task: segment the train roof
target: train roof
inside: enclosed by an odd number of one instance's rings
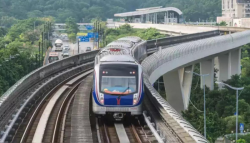
[[[112,46],[110,47],[106,47],[101,50],[98,55],[99,55],[100,59],[101,59],[106,56],[111,55],[130,55],[130,50],[127,48],[122,47],[118,46]]]
[[[117,40],[128,40],[132,42],[137,43],[141,41],[142,41],[140,37],[134,36],[126,36],[128,37],[124,37]]]
[[[108,55],[110,56],[106,56],[100,59],[102,60],[99,61],[104,62],[118,62],[116,61],[121,62],[135,62],[135,60],[132,56],[128,55]]]
[[[131,41],[127,40],[117,40],[115,41],[114,41],[107,45],[106,47],[118,46],[123,47],[129,48],[133,47],[133,43]]]

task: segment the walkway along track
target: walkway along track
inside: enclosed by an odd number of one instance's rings
[[[75,92],[75,96],[72,107],[71,120],[70,118],[70,139],[68,140],[64,140],[65,143],[91,143],[95,140],[94,139],[92,135],[90,120],[91,120],[89,115],[92,108],[90,105],[92,82],[93,84],[93,76],[88,76],[84,81],[79,87],[76,93]],[[66,132],[64,136],[69,136]],[[69,131],[66,130],[67,133]]]
[[[71,130],[67,132],[67,124],[68,120],[67,117],[69,116],[71,117],[72,112],[72,108],[73,108],[73,112],[78,109],[76,109],[72,107],[75,105],[75,100],[78,100],[79,88],[81,89],[82,88],[86,86],[85,83],[89,81],[89,78],[90,80],[92,76],[90,75],[87,77],[71,90],[72,94],[75,94],[72,96],[68,96],[64,99],[63,103],[60,108],[59,112],[56,119],[56,123],[55,123],[53,135],[52,142],[56,143],[57,142],[68,142],[68,141],[64,139],[66,139],[71,136]],[[86,76],[84,75],[80,75],[80,77]],[[71,82],[74,82],[74,80],[71,80]],[[78,80],[78,78],[74,78],[77,80]],[[72,84],[70,83],[68,82],[68,84]],[[71,125],[70,123],[70,127],[71,129]],[[70,95],[69,93],[68,95]]]
[[[144,99],[144,104],[147,109],[148,112],[152,118],[154,123],[156,123],[156,125],[155,125],[157,130],[160,130],[161,133],[159,134],[162,136],[164,136],[166,142],[169,143],[184,143],[178,136],[174,131],[167,123],[162,117],[161,112],[162,112],[160,107],[156,108],[155,107],[153,104],[154,104],[154,101],[148,97],[150,96],[148,95],[146,95]]]
[[[51,99],[53,98],[52,95],[56,94],[56,91],[61,91],[63,97],[61,99],[59,95],[58,97],[58,102],[54,102],[56,103],[53,109],[56,109],[51,112],[52,117],[47,120],[49,123],[51,129],[51,125],[52,124],[56,124],[55,120],[58,115],[57,114],[59,111],[59,109],[65,108],[60,106],[60,103],[66,103],[63,105],[67,105],[66,100],[62,100],[69,97],[73,95],[73,94],[76,89],[77,85],[75,85],[78,81],[84,77],[83,75],[81,78],[81,74],[79,77],[79,72],[75,74],[75,72],[70,72],[69,70],[69,73],[68,78],[52,89],[43,99],[37,100],[36,99],[37,102],[32,107],[30,111],[26,115],[15,134],[12,141],[13,143],[18,142],[32,142],[34,134],[40,118],[43,114],[42,114],[50,100]],[[50,130],[51,134],[50,136],[45,137],[52,138],[54,132],[53,132],[50,128],[45,128]],[[89,66],[85,69],[80,68],[80,71],[84,71],[88,70]],[[87,71],[85,75],[89,74],[93,71]],[[73,81],[75,82],[68,82],[68,81],[73,78],[77,80],[70,80]],[[70,85],[74,86],[73,87],[70,91]],[[62,89],[66,90],[62,92]],[[62,113],[64,112],[59,112]]]
[[[69,98],[74,95],[74,94],[80,83],[76,85],[77,81],[92,73],[92,69],[91,71],[85,73],[79,76],[68,82],[67,83],[66,85],[70,86],[74,86],[73,87],[69,93],[70,94],[67,94],[65,98],[62,101],[62,97],[64,97],[63,93],[60,101],[59,98],[56,104],[53,103],[53,99],[52,102],[52,106],[54,105],[54,107],[52,107],[48,106],[48,110],[43,113],[43,115],[46,117],[40,119],[38,128],[36,130],[35,134],[33,138],[33,142],[37,142],[37,143],[41,142],[46,143],[56,142],[56,140],[58,137],[58,133],[60,130],[58,129],[60,126],[59,122],[60,118],[64,112],[61,111],[59,107],[61,107],[61,109],[68,105],[67,102],[67,97]],[[51,116],[46,116],[49,110],[53,110],[52,111],[50,115]],[[46,118],[47,117],[47,123],[43,123]],[[41,133],[43,133],[43,136],[41,136]],[[62,86],[62,90],[64,86]],[[65,87],[68,88],[70,87]],[[76,78],[77,80],[75,80]],[[55,95],[54,97],[56,97]]]

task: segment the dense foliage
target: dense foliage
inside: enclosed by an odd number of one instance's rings
[[[33,18],[29,19],[16,21],[16,23],[10,29],[4,28],[0,28],[0,95],[2,95],[8,88],[14,84],[21,78],[35,69],[39,66],[36,56],[38,53],[38,42],[41,41],[41,32],[44,28],[44,22],[42,19]],[[33,28],[35,23],[35,29]]]
[[[131,25],[125,24],[116,29],[106,29],[105,32],[105,40],[108,44],[109,43],[120,38],[127,36],[137,36],[145,40],[148,40],[161,38],[166,37],[165,35],[161,34],[160,33],[160,32],[153,28],[145,29],[135,29],[130,26]]]
[[[236,125],[235,126],[236,118],[234,115],[236,112],[236,91],[225,87],[225,89],[219,90],[217,86],[215,90],[211,91],[207,88],[206,91],[206,113],[207,137],[210,141],[214,142],[217,137],[222,136],[226,134],[230,134],[235,131]],[[245,131],[250,128],[250,95],[249,97],[250,89],[250,58],[249,60],[250,55],[248,52],[250,48],[249,44],[242,47],[242,76],[237,75],[233,75],[232,78],[224,82],[235,87],[240,87],[244,86],[246,88],[241,92],[239,94],[239,118],[238,123],[244,123],[245,127]],[[195,76],[194,77],[191,95],[191,101],[194,105],[190,104],[187,111],[183,112],[183,116],[199,131],[203,133],[204,130],[203,125],[204,127],[203,104],[204,106],[203,97],[203,91],[200,87],[199,77]],[[250,137],[242,136],[246,141],[250,143]],[[196,65],[195,72],[199,73],[199,65]]]
[[[127,12],[128,11],[133,11],[137,8],[149,7],[158,6],[164,6],[168,7],[173,6],[179,8],[184,14],[186,21],[192,21],[207,20],[205,19],[211,20],[211,19],[215,20],[217,16],[221,15],[221,0],[80,0],[82,1],[74,0],[25,0],[0,0],[0,25],[4,25],[8,26],[12,23],[16,23],[16,19],[22,19],[49,16],[55,17],[57,22],[65,22],[65,18],[66,19],[70,17],[76,18],[77,22],[90,22],[92,18],[99,17],[104,20],[107,18],[112,18],[115,13]]]

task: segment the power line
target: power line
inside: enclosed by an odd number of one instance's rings
[[[189,97],[190,104],[191,103],[196,110],[200,112],[205,112],[200,110],[191,102],[190,98]]]

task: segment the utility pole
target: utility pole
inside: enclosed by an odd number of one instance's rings
[[[48,27],[48,35],[47,40],[48,38],[48,43],[49,45],[49,40],[51,39],[49,39],[50,27],[49,22],[47,23]],[[48,45],[47,48],[48,50]]]
[[[94,31],[93,44],[93,50],[95,46],[96,37],[95,39],[96,33],[96,22],[94,22]]]
[[[79,53],[79,45],[80,39],[76,39],[78,40],[78,55]]]
[[[96,22],[96,27],[97,37],[96,35],[97,39],[97,47],[99,50],[99,35],[100,37],[99,32],[99,27],[98,29],[99,22]]]
[[[99,31],[98,38],[98,50],[100,48],[100,44],[101,32],[101,24],[99,23],[98,27]]]
[[[36,53],[36,64],[35,68],[37,68],[38,64],[37,62],[38,60],[38,55]]]
[[[206,105],[205,92],[206,84],[205,86],[204,76],[209,76],[207,75],[201,75],[202,78],[202,82],[204,82],[203,88],[204,90],[204,136],[206,139]]]
[[[39,41],[39,61],[38,59],[39,63],[39,67],[41,66],[40,57],[40,53],[41,55],[40,51],[40,47],[41,43]]]
[[[43,52],[44,40],[44,32],[42,32],[42,38],[41,51],[41,59],[43,59]]]
[[[104,43],[105,39],[105,32],[103,28],[102,33],[102,38],[103,48],[105,45],[105,41]]]
[[[238,93],[239,90],[243,90],[244,88],[245,87],[240,87],[236,88],[238,87],[233,87],[225,83],[221,82],[216,82],[214,83],[221,84],[230,88],[231,89],[236,90],[236,141],[235,139],[236,143],[238,139],[238,96],[239,98]]]
[[[102,39],[103,47],[105,47],[105,32],[103,26],[102,28],[102,24],[101,27]]]
[[[201,77],[202,79],[203,87],[204,101],[204,136],[206,139],[206,106],[205,91],[206,86],[205,83],[205,77],[210,75],[208,74],[199,74],[195,72],[190,71],[186,71],[186,73],[191,73]]]
[[[48,23],[46,22],[45,21],[44,28],[44,46],[45,50],[47,46],[46,39],[46,35],[47,29],[46,31],[47,27],[46,24]]]

